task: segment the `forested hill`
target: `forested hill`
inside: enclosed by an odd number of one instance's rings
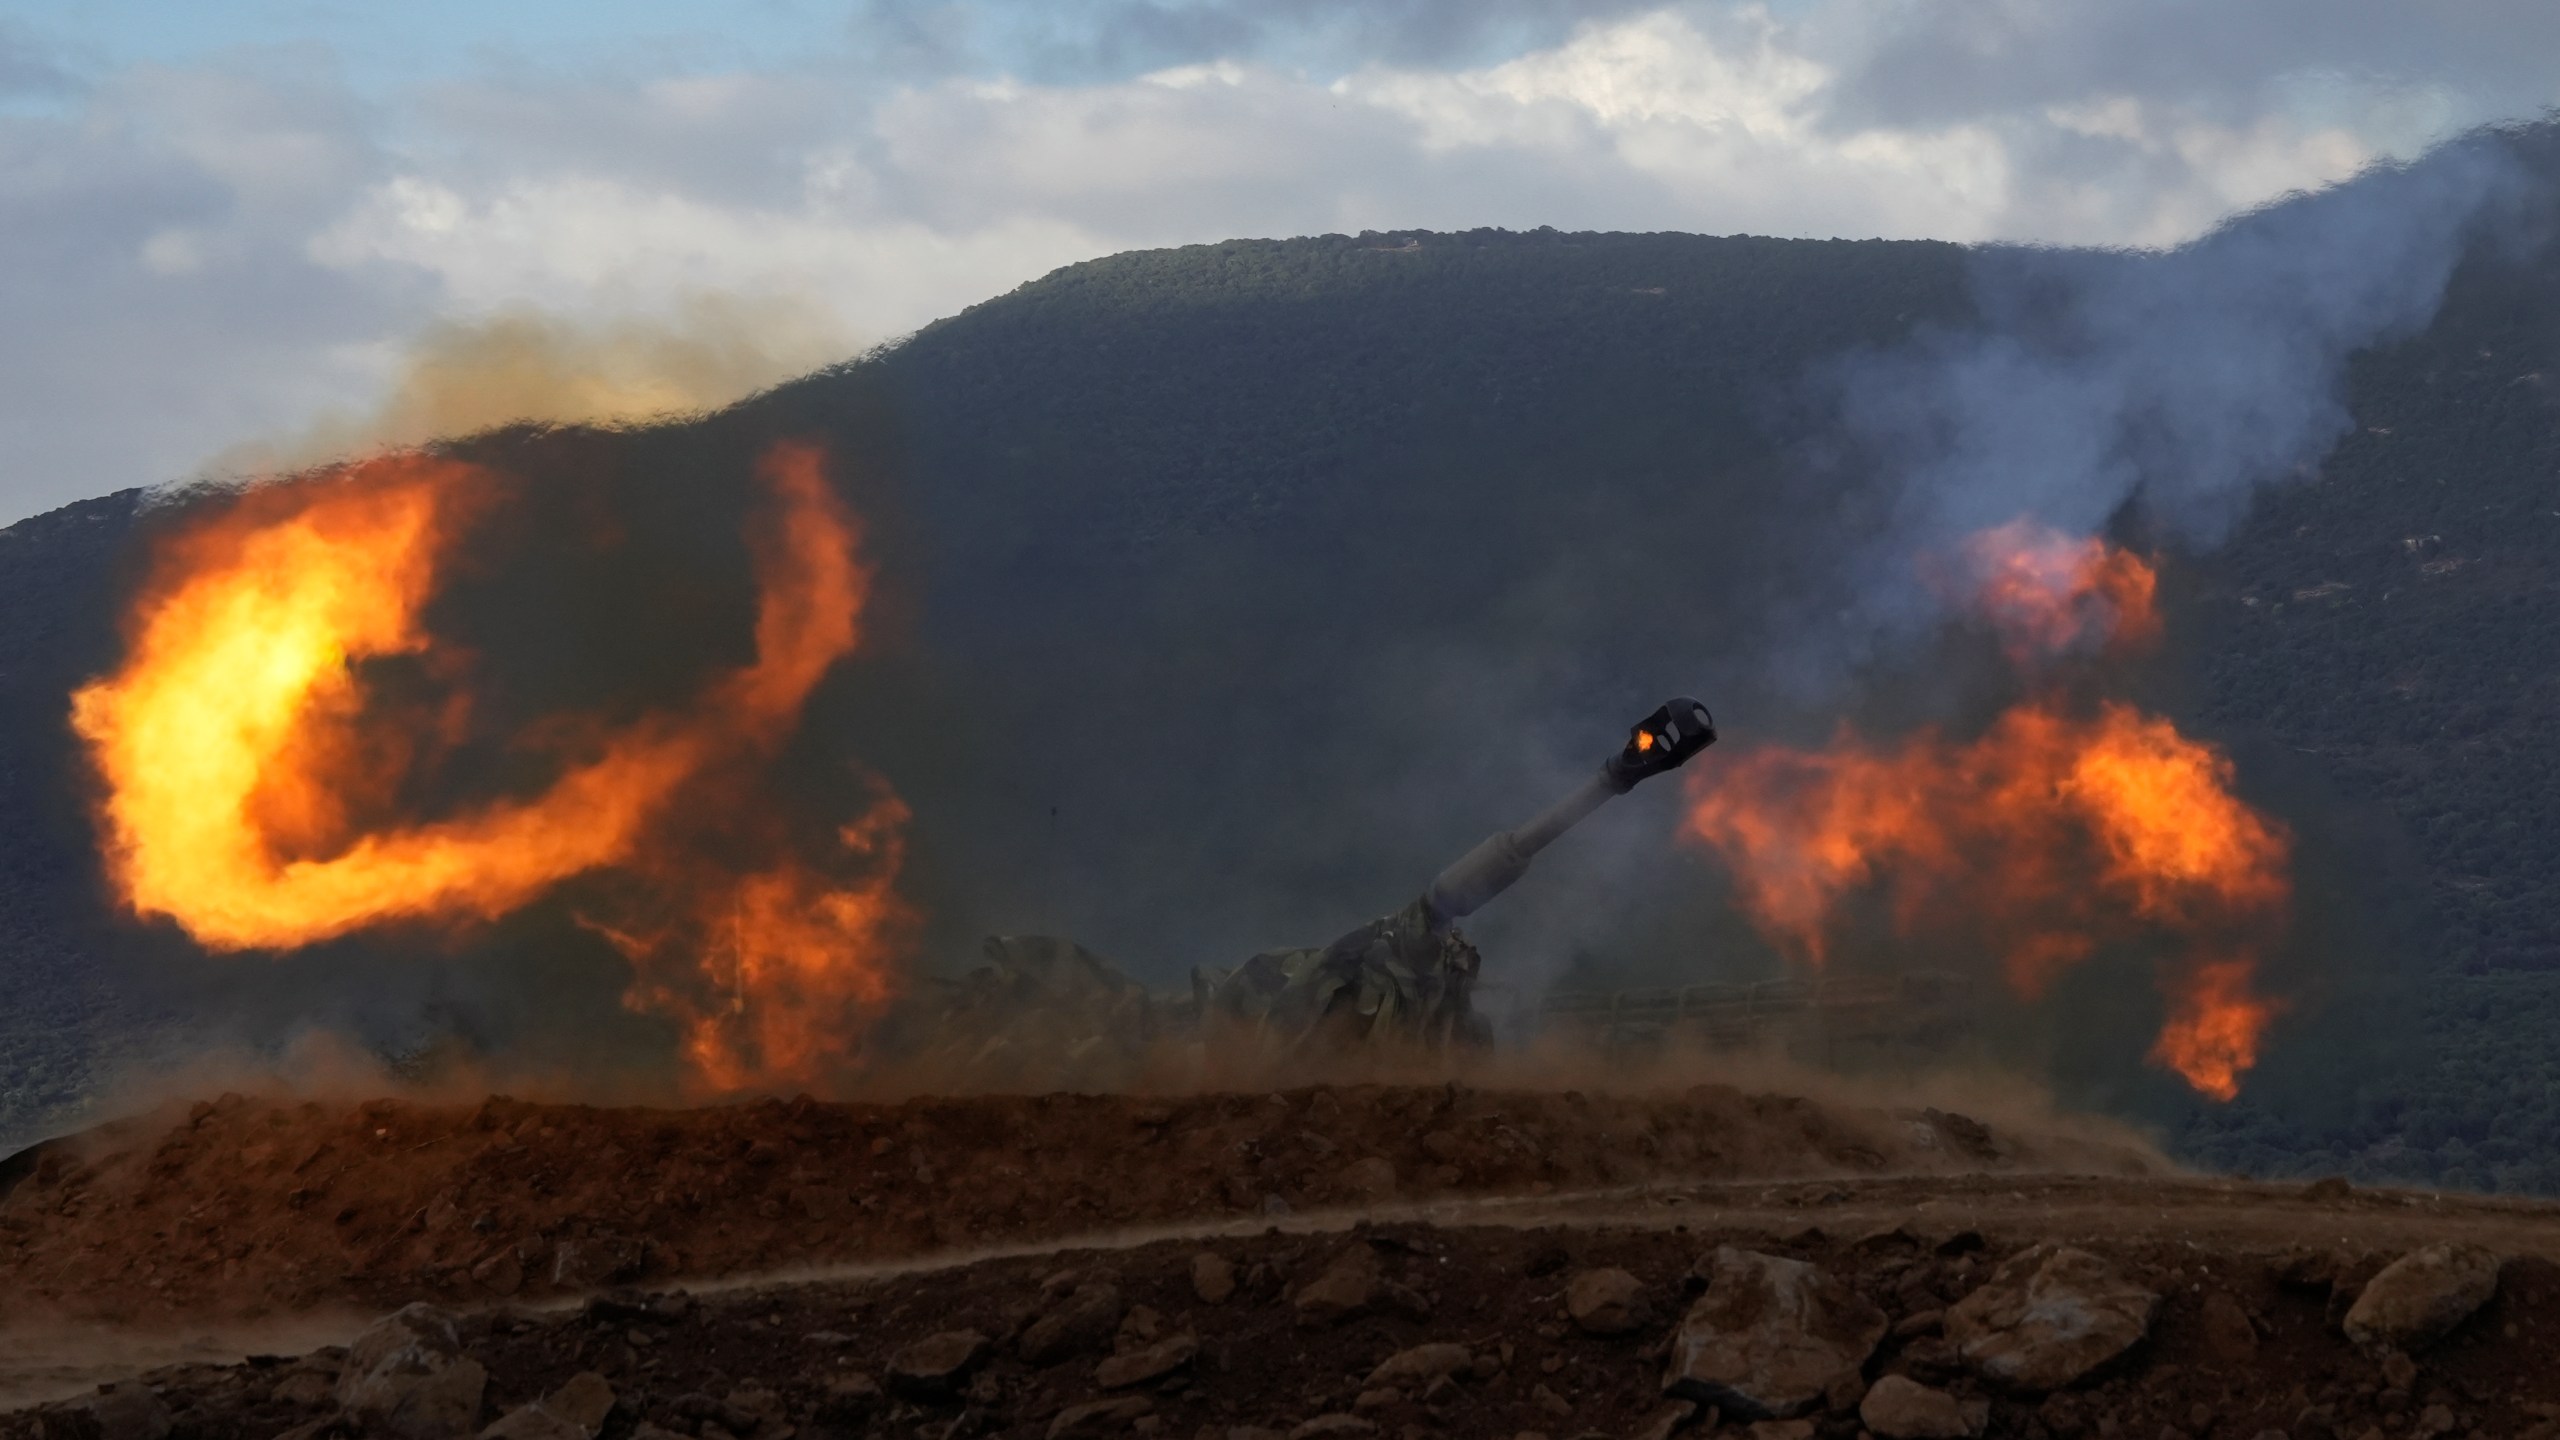
[[[915,805],[918,885],[946,963],[986,932],[1072,933],[1151,979],[1334,933],[1406,899],[1443,862],[1549,799],[1663,693],[1706,694],[1733,736],[1816,737],[1847,713],[1884,725],[1948,704],[1922,668],[1863,662],[1849,688],[1808,683],[1847,549],[1872,518],[1873,492],[1825,449],[1812,380],[1840,357],[1971,318],[1978,254],[1951,245],[1535,232],[1243,240],[1071,266],[869,356],[690,425],[620,434],[501,432],[459,448],[533,476],[608,474],[630,497],[732,534],[719,477],[770,436],[829,437],[873,528],[887,599],[876,650],[812,717]],[[2085,1009],[2017,1042],[2076,1098],[2159,1119],[2198,1157],[2272,1173],[2334,1170],[2559,1190],[2560,1186],[2560,519],[2560,256],[2470,260],[2426,333],[2361,355],[2350,378],[2358,429],[2312,475],[2269,492],[2227,545],[2171,558],[2172,649],[2144,693],[2240,756],[2244,784],[2297,828],[2306,861],[2302,914],[2282,976],[2299,999],[2248,1098],[2201,1109],[2144,1067],[2147,992],[2093,992]],[[106,665],[133,504],[117,498],[25,522],[0,539],[0,722],[9,728],[0,864],[11,994],[52,996],[96,972],[130,1014],[222,1002],[282,1024],[243,996],[267,973],[314,1005],[396,1033],[405,1005],[499,1044],[532,1022],[481,987],[393,984],[345,953],[332,968],[252,960],[208,1000],[178,946],[102,915],[60,706],[70,679]],[[1733,916],[1716,871],[1670,832],[1669,791],[1617,804],[1551,854],[1478,928],[1494,974],[1529,996],[1565,972],[1598,983],[1761,976],[1779,963]],[[0,1132],[65,1098],[80,1074],[64,1017],[20,1009],[0,1026]],[[509,942],[565,955],[575,933]]]

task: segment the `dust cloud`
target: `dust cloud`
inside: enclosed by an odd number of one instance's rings
[[[410,447],[519,423],[621,427],[701,415],[856,353],[856,340],[827,305],[802,297],[705,292],[687,296],[666,312],[577,317],[522,304],[479,316],[440,319],[406,343],[385,395],[370,411],[323,414],[297,434],[251,442],[217,456],[207,470],[223,474],[281,474],[354,453]]]

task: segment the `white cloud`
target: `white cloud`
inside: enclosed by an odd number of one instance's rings
[[[821,199],[785,210],[732,207],[601,178],[565,177],[521,181],[472,197],[432,179],[409,174],[375,187],[311,244],[315,260],[352,270],[389,263],[434,274],[449,307],[466,313],[529,306],[573,313],[652,313],[710,293],[791,297],[828,310],[854,333],[876,339],[904,333],[1004,285],[1096,253],[1108,243],[1065,223],[1039,216],[1000,217],[958,233],[890,214],[844,215]]]
[[[42,113],[0,116],[0,375],[14,399],[0,429],[0,519],[117,486],[168,479],[256,434],[297,429],[311,407],[359,408],[419,325],[531,304],[584,316],[663,309],[708,292],[794,296],[871,341],[899,333],[1068,262],[1121,249],[1249,235],[1486,225],[2165,244],[2291,189],[2329,182],[2464,123],[2548,102],[2552,82],[2469,30],[2417,40],[2382,0],[2337,0],[2314,25],[2304,0],[2269,0],[2293,28],[2194,3],[2096,7],[2051,0],[1696,0],[1639,11],[1594,6],[1595,19],[1491,64],[1430,63],[1429,36],[1490,34],[1446,7],[1409,6],[1388,60],[1310,73],[1287,65],[1273,26],[1193,5],[1176,32],[1152,5],[1106,10],[1131,33],[1088,36],[1087,55],[1182,51],[1173,68],[1066,83],[943,71],[898,83],[820,55],[791,70],[568,80],[518,71],[365,97],[330,82],[326,57],[297,52],[114,75]],[[1306,25],[1340,29],[1342,15],[1301,0]],[[8,64],[31,75],[56,73],[21,45]],[[2498,0],[2498,23],[2551,28]]]

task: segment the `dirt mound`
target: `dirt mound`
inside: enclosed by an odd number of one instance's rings
[[[1934,1110],[1888,1113],[1706,1086],[1663,1096],[1514,1092],[1448,1087],[1323,1087],[1264,1095],[971,1097],[873,1105],[802,1100],[684,1111],[551,1105],[492,1098],[474,1107],[225,1099],[104,1127],[12,1159],[0,1182],[0,1289],[24,1308],[123,1322],[257,1316],[336,1302],[383,1306],[420,1298],[465,1303],[1090,1235],[1122,1227],[1438,1197],[1585,1189],[1653,1181],[2016,1169],[2140,1173],[2160,1163],[2137,1147],[2012,1133]]]
[[[2024,1389],[1986,1376],[2006,1349],[1968,1345],[1987,1297],[2048,1232],[2032,1196],[2017,1194],[1989,1233],[1917,1218],[1873,1229],[1725,1223],[1715,1205],[1687,1205],[1703,1226],[1535,1228],[1390,1224],[1009,1258],[912,1273],[693,1296],[620,1292],[548,1314],[508,1308],[424,1319],[453,1329],[434,1365],[483,1368],[468,1392],[475,1427],[539,1398],[579,1429],[540,1428],[523,1416],[490,1433],[755,1440],[913,1434],[1044,1437],[1117,1434],[1302,1436],[1747,1433],[1755,1440],[1852,1440],[1867,1432],[2041,1440],[2152,1437],[2552,1436],[2560,1427],[2560,1267],[2541,1257],[2506,1258],[2484,1303],[2451,1315],[2451,1333],[2409,1355],[2357,1349],[2339,1322],[2397,1251],[2363,1248],[2363,1211],[2330,1205],[2319,1233],[2356,1232],[2341,1249],[2249,1248],[2206,1230],[2073,1234],[2074,1264],[2141,1298],[2122,1343],[2085,1354],[2092,1367]],[[1758,1431],[1741,1399],[1782,1356],[1744,1363],[1721,1401],[1665,1402],[1665,1382],[1691,1352],[1679,1339],[1710,1273],[1721,1283],[1741,1263],[1795,1274],[1867,1318],[1846,1369],[1785,1407],[1801,1416]],[[99,1433],[97,1419],[208,1439],[351,1433],[337,1413],[344,1347],[289,1358],[170,1367],[121,1388],[0,1419],[0,1437]],[[1899,1201],[1857,1183],[1774,1197],[1772,1205],[1839,1212]],[[2086,1200],[2111,1191],[2128,1219],[2174,1186],[2118,1182],[2073,1191]],[[2558,1211],[2494,1213],[2551,1231]],[[2038,1316],[1990,1320],[2030,1339]],[[2058,1290],[2043,1297],[2055,1315],[2072,1303]]]

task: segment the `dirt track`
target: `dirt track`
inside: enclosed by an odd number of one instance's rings
[[[783,1102],[689,1111],[539,1105],[494,1099],[474,1107],[297,1104],[233,1098],[109,1126],[20,1159],[22,1179],[0,1196],[0,1286],[29,1308],[124,1324],[254,1318],[335,1303],[383,1309],[416,1297],[464,1303],[930,1253],[1212,1218],[1269,1217],[1315,1207],[1705,1179],[2012,1170],[2147,1171],[2161,1163],[2133,1145],[2000,1131],[1945,1113],[1856,1110],[1711,1086],[1649,1097],[1357,1085],[1254,1095],[977,1097],[866,1105]]]

